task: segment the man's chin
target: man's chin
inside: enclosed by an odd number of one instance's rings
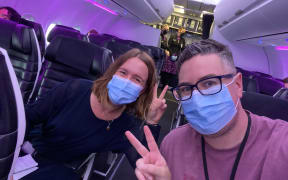
[[[235,124],[235,122],[234,117],[226,126],[217,132],[213,134],[206,135],[202,135],[205,137],[210,138],[216,138],[220,137],[224,135],[232,129]]]

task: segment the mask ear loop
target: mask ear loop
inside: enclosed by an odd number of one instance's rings
[[[227,84],[225,84],[226,87],[232,84],[235,80],[235,76],[234,76],[231,82]],[[236,111],[238,106],[240,99],[239,97],[235,106]]]

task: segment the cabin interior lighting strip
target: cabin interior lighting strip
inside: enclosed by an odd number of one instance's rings
[[[119,14],[114,11],[96,2],[92,0],[87,0],[85,1],[89,2],[94,5],[110,13],[114,15],[118,15]]]

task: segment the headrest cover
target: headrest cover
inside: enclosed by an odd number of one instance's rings
[[[82,38],[80,31],[77,30],[70,27],[60,25],[56,25],[50,32],[48,36],[48,42],[52,42],[53,39],[59,36],[63,36],[75,39],[81,40]]]
[[[31,37],[29,36],[33,35],[30,33],[32,29],[20,24],[18,24],[12,36],[12,48],[16,50],[27,54],[31,53],[32,49],[31,42]]]
[[[42,38],[44,38],[44,35],[42,26],[39,24],[25,19],[21,19],[20,22],[20,23],[33,28],[36,34],[38,41],[42,41]]]
[[[93,60],[96,59],[100,61],[102,60],[103,48],[101,48],[90,43],[75,39],[68,38],[66,37],[60,36],[57,38],[52,40],[52,41],[47,48],[45,57],[47,60],[63,64],[78,70],[85,73],[89,73],[92,63]],[[98,51],[101,49],[102,53]]]

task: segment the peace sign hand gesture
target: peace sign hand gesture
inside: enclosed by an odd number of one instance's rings
[[[165,160],[161,154],[155,141],[151,132],[148,127],[149,126],[144,126],[144,131],[147,143],[150,150],[150,151],[145,148],[137,139],[131,132],[127,131],[125,133],[126,136],[130,142],[136,150],[142,157],[143,158],[138,159],[136,163],[136,166],[135,173],[138,179],[139,180],[171,180],[171,175],[168,167]]]
[[[168,89],[168,85],[165,86],[158,99],[157,94],[157,90],[158,86],[157,83],[154,87],[153,100],[150,106],[150,108],[147,117],[146,122],[152,124],[158,124],[159,121],[165,111],[167,107],[166,100],[165,101],[164,97]]]

